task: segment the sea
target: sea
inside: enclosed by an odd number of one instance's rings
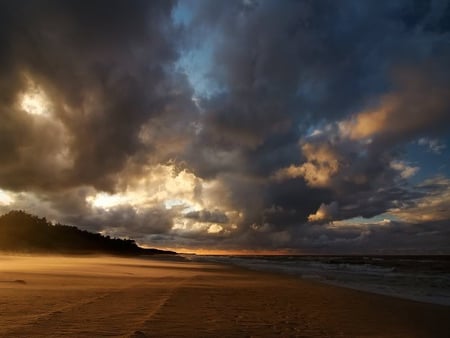
[[[216,263],[229,264],[249,269],[291,275],[303,279],[311,280],[343,287],[418,301],[450,306],[450,256],[319,256],[296,255],[268,256],[257,255],[253,256],[189,255],[185,257],[192,261],[212,262]]]

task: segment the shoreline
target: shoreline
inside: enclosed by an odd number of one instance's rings
[[[238,267],[253,271],[266,272],[324,284],[386,296],[438,305],[450,306],[450,284],[449,275],[442,275],[426,273],[420,270],[416,273],[400,271],[395,271],[396,267],[386,262],[381,266],[369,264],[364,260],[377,258],[382,256],[350,256],[346,255],[318,256],[296,256],[300,258],[308,258],[312,262],[322,266],[322,268],[315,267],[311,270],[310,266],[305,265],[306,261],[302,260],[298,261],[299,265],[290,265],[296,261],[273,260],[273,256],[253,256],[249,259],[244,256],[227,256],[219,255],[215,256],[208,255],[202,256],[187,257],[187,259],[197,262],[210,262]],[[327,263],[324,269],[321,259],[330,257],[337,259],[356,259],[366,265],[345,262],[332,266]],[[401,284],[417,278],[422,281],[420,285],[416,282],[412,284]],[[386,271],[377,271],[375,275],[373,271],[365,272],[366,268]],[[448,255],[440,256],[428,256],[435,258],[450,258]],[[406,256],[389,256],[389,258],[401,259]],[[436,281],[440,278],[447,281],[439,281],[440,285],[436,287]],[[348,270],[348,265],[357,269],[358,270]],[[424,256],[412,256],[416,258],[424,258]],[[429,285],[424,284],[425,279]],[[344,269],[339,265],[344,264]]]
[[[222,264],[162,260],[107,257],[88,258],[60,257],[11,257],[0,264],[0,281],[10,281],[0,284],[0,337],[35,336],[65,337],[70,336],[167,337],[199,336],[204,337],[243,337],[247,336],[268,337],[278,336],[287,337],[446,337],[450,329],[450,307],[407,300],[374,294],[273,273],[254,271]]]

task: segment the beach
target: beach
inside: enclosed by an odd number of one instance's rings
[[[450,330],[450,307],[424,303],[368,293],[277,274],[252,271],[226,265],[184,261],[162,256],[157,258],[28,256],[0,255],[0,337],[253,337],[447,337]]]

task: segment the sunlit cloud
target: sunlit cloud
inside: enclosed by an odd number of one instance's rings
[[[333,202],[329,204],[326,204],[322,203],[319,208],[315,213],[308,216],[308,221],[313,223],[316,222],[320,222],[325,223],[333,221],[333,219],[337,216],[338,212],[338,204],[337,202]]]
[[[123,183],[124,189],[118,192],[114,193],[99,192],[86,198],[86,201],[94,207],[107,209],[121,205],[130,205],[137,208],[143,208],[158,204],[163,204],[169,209],[175,206],[184,205],[187,207],[191,207],[202,202],[201,198],[195,195],[195,190],[202,182],[194,175],[183,170],[178,172],[173,165],[157,165],[152,167],[149,167],[138,176],[129,178],[126,175],[123,179],[127,180],[127,184]]]
[[[113,207],[125,204],[130,203],[132,197],[120,194],[110,194],[101,192],[94,195],[86,197],[86,201],[94,207],[97,208],[101,208],[107,210]]]
[[[115,193],[97,192],[86,197],[86,202],[91,208],[100,209],[112,213],[123,208],[131,207],[138,213],[154,208],[163,208],[174,217],[172,231],[187,233],[191,232],[195,233],[200,232],[215,234],[222,232],[224,227],[233,228],[228,222],[239,217],[233,210],[226,209],[224,204],[221,209],[217,209],[217,184],[213,181],[207,182],[184,170],[177,170],[175,164],[159,165],[149,167],[138,175],[128,178],[124,189]],[[207,211],[211,208],[216,211]]]
[[[21,108],[29,114],[33,115],[44,116],[48,117],[51,114],[52,106],[51,102],[46,94],[42,88],[32,80],[29,76],[25,76],[25,81],[27,85],[26,90],[20,95],[19,102]]]
[[[0,205],[6,206],[11,205],[14,201],[14,200],[13,196],[9,193],[1,189],[0,190]]]
[[[224,228],[220,225],[216,224],[212,223],[214,224],[211,224],[208,228],[207,232],[210,233],[218,233],[222,231],[223,229]]]
[[[418,186],[426,191],[425,196],[414,200],[410,203],[401,205],[397,208],[393,208],[389,212],[405,222],[417,223],[422,222],[444,221],[450,219],[450,179],[442,177],[435,177],[424,182]]]
[[[383,130],[388,122],[388,117],[392,112],[392,108],[388,105],[389,106],[384,106],[377,110],[364,112],[360,113],[353,117],[348,120],[343,121],[338,123],[340,131],[343,136],[353,140],[368,139]]]
[[[333,176],[338,173],[341,164],[339,157],[328,144],[320,144],[306,143],[302,145],[301,150],[307,161],[300,166],[292,165],[286,168],[281,169],[275,173],[274,178],[278,180],[282,180],[303,177],[310,186],[315,187],[322,187],[328,185]]]
[[[400,176],[405,179],[414,176],[420,169],[419,167],[415,166],[410,166],[404,162],[402,161],[395,160],[390,163],[391,168],[399,172]]]

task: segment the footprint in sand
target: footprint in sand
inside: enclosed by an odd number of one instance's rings
[[[14,280],[13,283],[20,284],[26,284],[28,283],[24,280],[19,280],[21,279],[17,280]]]
[[[0,281],[2,283],[11,283],[20,284],[24,285],[28,283],[24,280],[17,279],[19,280],[5,281]]]

